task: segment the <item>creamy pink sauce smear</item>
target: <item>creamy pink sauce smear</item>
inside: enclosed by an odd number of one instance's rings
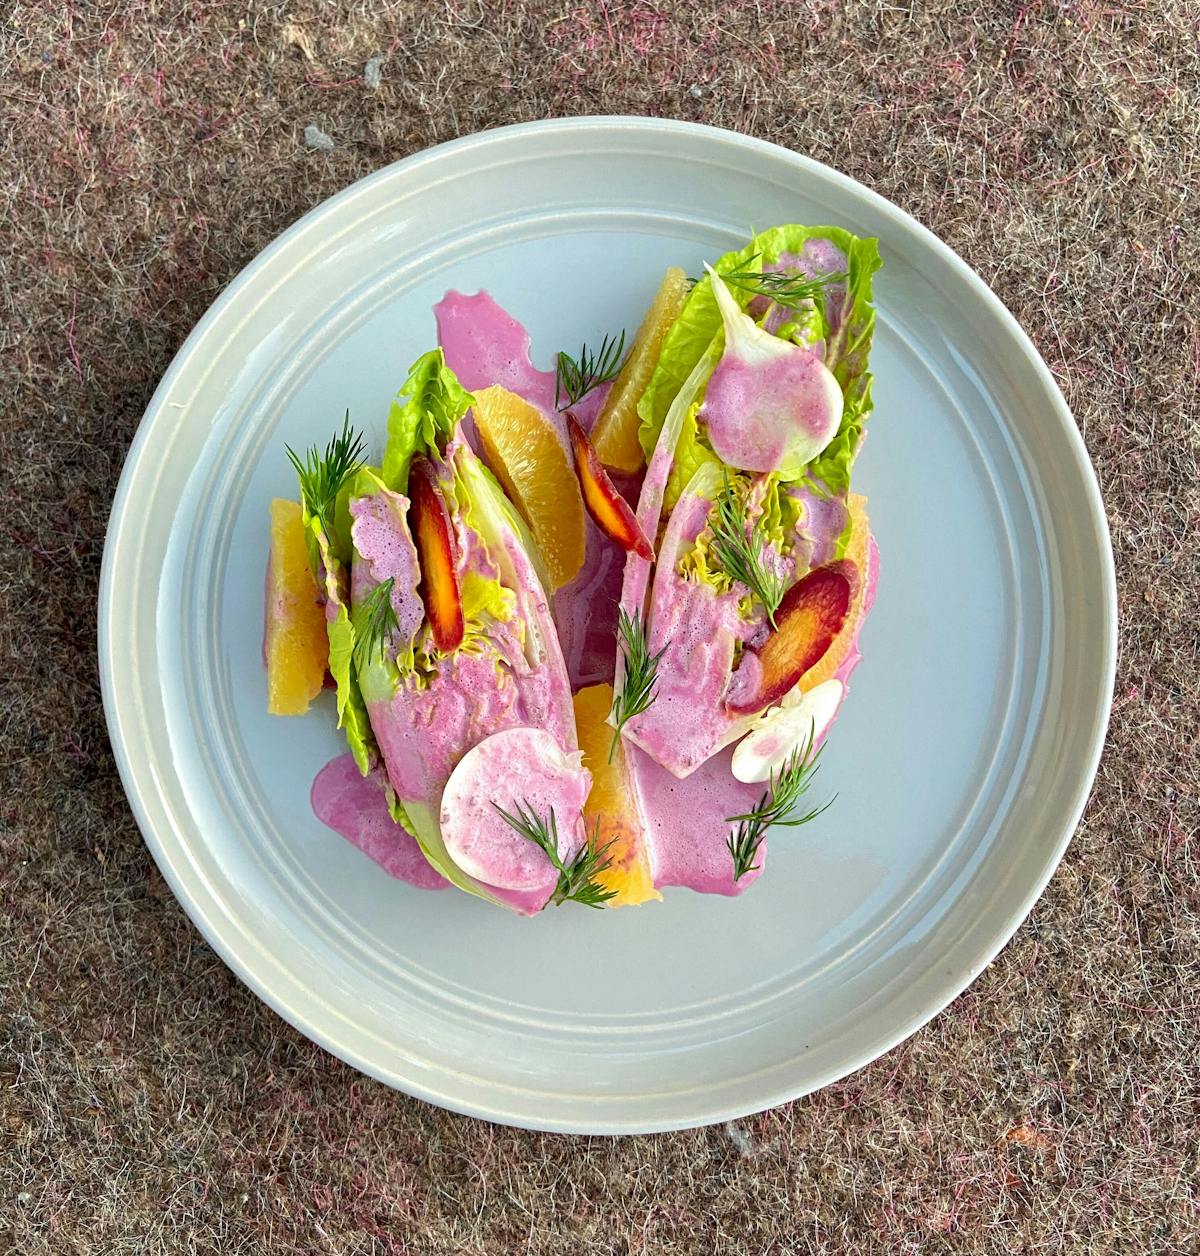
[[[723,895],[739,895],[763,872],[768,844],[761,845],[756,869],[734,884],[727,842],[731,817],[754,806],[766,786],[738,782],[730,769],[733,747],[722,749],[681,780],[626,740],[631,776],[647,825],[655,883]],[[434,307],[439,337],[448,364],[468,391],[498,384],[523,397],[554,420],[567,447],[565,428],[555,407],[554,372],[536,369],[530,357],[530,334],[485,292],[469,295],[450,292]],[[380,772],[363,778],[348,753],[325,766],[313,782],[311,801],[317,818],[373,859],[392,876],[420,889],[445,889],[449,883],[427,863],[416,841],[391,820]],[[585,563],[577,579],[555,595],[553,612],[573,690],[613,679],[617,606],[623,591],[630,596],[625,554],[601,534],[589,518]],[[871,540],[863,611],[849,653],[836,674],[845,684],[860,659],[857,636],[875,595],[879,555]],[[607,390],[599,388],[573,410],[585,428],[591,428]],[[640,475],[617,483],[629,501],[639,501]],[[468,440],[478,449],[475,433],[466,423]]]
[[[321,821],[371,858],[392,876],[418,888],[435,890],[448,888],[449,884],[426,860],[416,840],[391,819],[381,772],[362,777],[351,753],[334,759],[322,769],[313,782],[310,798],[314,812]]]

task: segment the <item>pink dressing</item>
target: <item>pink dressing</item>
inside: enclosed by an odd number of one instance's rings
[[[558,414],[555,395],[555,372],[538,370],[532,363],[529,332],[487,293],[465,294],[450,290],[434,307],[439,343],[443,349],[446,363],[469,392],[497,384],[522,397],[558,422],[565,443],[565,429]],[[609,390],[603,386],[586,395],[572,410],[581,424],[589,431]],[[575,353],[577,345],[558,345],[555,349]]]
[[[709,586],[669,573],[670,595],[657,607],[648,643],[652,654],[666,648],[660,667],[656,701],[648,710],[627,723],[625,735],[678,777],[685,777],[703,763],[728,732],[736,719],[726,711],[724,699],[732,668],[735,644],[742,624],[737,614],[737,593],[717,595]]]
[[[547,906],[554,888],[554,884],[544,885],[532,890],[515,890],[480,882],[481,886],[495,898],[519,915],[529,917],[535,915]]]
[[[658,535],[661,513],[675,453],[675,443],[669,441],[660,434],[644,475],[635,515],[644,535],[652,540]],[[621,589],[620,606],[631,618],[638,619],[642,616],[653,563],[630,551],[626,556]]]
[[[424,688],[405,681],[388,701],[368,702],[368,714],[394,790],[402,801],[420,801],[434,806],[458,759],[481,739],[501,729],[527,723],[516,680],[497,665],[496,651],[487,648],[476,653],[461,652],[442,662],[437,676]]]
[[[356,607],[374,587],[390,578],[393,582],[390,599],[396,617],[401,640],[410,642],[424,620],[424,611],[417,589],[419,574],[417,553],[407,523],[408,498],[386,489],[377,493],[356,500],[349,506],[352,519],[351,533],[355,549],[366,561],[353,564],[351,582],[351,601]]]
[[[377,772],[365,777],[360,775],[352,754],[344,754],[333,760],[317,774],[311,789],[311,805],[318,819],[372,859],[393,877],[421,889],[445,889],[450,885],[427,861],[414,838],[394,822],[389,811],[382,774]]]
[[[733,827],[727,818],[748,811],[759,801],[765,787],[760,784],[744,784],[734,779],[731,769],[732,747],[713,756],[682,781],[635,747],[629,747],[628,761],[648,825],[656,886],[682,886],[699,892],[733,896],[744,892],[759,876],[766,857],[767,841],[760,845],[757,862],[760,867],[734,882],[731,856],[726,843]]]
[[[811,238],[805,241],[799,254],[791,253],[781,254],[775,268],[802,273],[810,278],[846,272],[848,268],[848,260],[845,253],[828,239]],[[830,326],[831,334],[836,335],[840,329],[845,302],[846,284],[842,282],[825,286],[825,316]]]
[[[614,643],[616,636],[618,609],[625,563],[625,553],[602,533],[588,518],[584,563],[577,577],[554,595],[554,619],[573,691],[598,683],[612,683],[615,665]]]
[[[686,490],[673,510],[659,549],[649,622],[648,646],[652,655],[664,651],[658,670],[657,698],[647,711],[628,722],[625,735],[677,776],[685,777],[711,754],[735,720],[726,712],[724,702],[737,640],[745,636],[748,628],[737,612],[741,586],[719,596],[707,585],[682,577],[676,569],[680,555],[691,547],[707,522],[712,503],[710,497]]]
[[[749,706],[752,696],[760,693],[763,673],[762,663],[757,654],[747,649],[730,678],[724,699],[736,709],[742,709]],[[757,646],[769,636],[770,626],[765,620],[750,640]]]
[[[845,530],[849,519],[849,512],[844,496],[821,496],[798,484],[790,489],[788,494],[800,504],[800,515],[797,528],[797,551],[801,570],[818,567],[834,560],[838,541]]]

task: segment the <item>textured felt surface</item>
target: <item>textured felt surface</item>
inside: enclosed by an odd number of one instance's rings
[[[0,1252],[49,1253],[1183,1252],[1200,1227],[1198,1143],[1197,540],[1198,197],[1200,170],[1197,16],[1192,1],[998,4],[741,0],[565,6],[453,0],[393,4],[72,0],[11,6],[0,17],[0,380]],[[1087,817],[1043,899],[999,960],[935,1022],[874,1065],[817,1095],[724,1128],[614,1141],[523,1134],[447,1114],[369,1082],[307,1042],[249,994],[205,945],[164,886],[129,816],[106,739],[96,672],[94,609],[105,522],[123,457],[155,383],[191,326],[240,267],[301,213],[364,173],[431,143],[497,124],[557,113],[644,112],[719,123],[797,148],[863,179],[937,231],[989,281],[1029,330],[1069,399],[1098,470],[1115,539],[1121,606],[1121,661],[1106,755]]]

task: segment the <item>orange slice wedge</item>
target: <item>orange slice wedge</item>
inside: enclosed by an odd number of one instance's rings
[[[635,472],[644,464],[644,455],[638,436],[640,422],[636,407],[658,362],[663,339],[677,316],[687,295],[687,281],[684,272],[677,266],[668,269],[635,337],[632,348],[605,401],[590,434],[602,462],[607,466],[625,472]]]
[[[476,392],[473,410],[475,422],[488,461],[508,495],[528,523],[555,590],[570,582],[579,572],[584,561],[586,541],[583,504],[570,453],[553,421],[523,398],[497,385]]]
[[[328,641],[325,617],[317,585],[309,564],[302,512],[298,502],[274,498],[270,504],[270,552],[266,588],[266,623],[264,649],[267,670],[268,712],[278,715],[304,714],[322,687],[328,662]]]
[[[854,633],[862,617],[862,609],[867,583],[869,521],[866,511],[867,497],[857,494],[849,494],[847,502],[851,525],[850,540],[845,557],[857,569],[858,579],[841,629],[820,661],[806,672],[798,687],[805,692],[810,691],[823,682],[832,678],[847,656]]]
[[[629,906],[663,898],[654,886],[646,843],[645,828],[628,780],[623,743],[618,742],[610,762],[613,728],[605,722],[610,710],[613,692],[611,686],[603,684],[581,689],[573,699],[580,748],[583,752],[583,764],[592,774],[592,787],[583,811],[586,830],[590,835],[599,824],[598,847],[611,843],[606,853],[610,865],[594,878],[616,894],[605,907]]]

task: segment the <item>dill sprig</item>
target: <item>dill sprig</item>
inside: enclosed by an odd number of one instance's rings
[[[284,446],[298,476],[303,503],[309,515],[317,518],[327,537],[333,537],[334,510],[338,494],[347,480],[362,464],[365,449],[363,436],[350,428],[348,410],[341,432],[329,441],[322,458],[317,446],[310,447],[302,460],[290,446]]]
[[[761,514],[752,527],[748,525],[745,504],[729,481],[728,473],[723,469],[723,490],[716,504],[715,518],[709,525],[713,535],[711,550],[716,561],[733,580],[746,586],[762,603],[773,627],[777,627],[774,616],[787,589],[786,578],[768,569],[762,558],[762,550],[767,543]]]
[[[493,802],[492,806],[514,830],[541,848],[559,874],[556,889],[548,902],[558,905],[570,900],[597,909],[616,896],[616,891],[608,889],[593,879],[595,875],[611,866],[606,854],[613,842],[598,847],[599,823],[569,864],[563,862],[558,850],[558,834],[554,808],[550,807],[547,821],[527,801],[516,804],[516,814],[512,814]]]
[[[745,268],[717,273],[727,284],[757,296],[763,296],[783,307],[795,310],[805,301],[823,302],[827,285],[847,281],[848,271],[832,272],[811,277],[801,273],[756,269],[751,268],[761,255],[756,253],[748,261]],[[689,277],[687,281],[690,288],[700,282],[700,277]]]
[[[634,618],[623,607],[619,610],[618,629],[619,646],[623,657],[623,684],[620,692],[614,695],[611,714],[617,721],[609,753],[610,763],[625,724],[632,718],[646,711],[655,702],[659,663],[666,649],[666,645],[654,655],[649,652],[644,616]]]
[[[778,305],[795,311],[806,301],[822,302],[827,285],[846,280],[847,272],[829,273],[811,277],[802,274],[776,271],[745,269],[721,274],[721,278],[729,285],[758,296],[764,296]]]
[[[785,763],[778,776],[772,773],[768,786],[753,810],[743,814],[727,817],[728,822],[738,824],[730,833],[726,843],[733,861],[735,882],[758,867],[755,861],[759,848],[769,828],[774,825],[796,827],[812,821],[828,808],[834,799],[802,815],[796,813],[816,771],[820,753],[812,754],[814,728],[803,748],[797,748]]]
[[[377,654],[382,659],[391,634],[400,627],[391,599],[395,578],[390,577],[376,586],[352,614],[353,644],[353,659],[359,670],[365,669]]]
[[[580,399],[597,387],[614,379],[621,369],[625,340],[625,330],[617,337],[605,336],[598,351],[593,354],[584,343],[577,360],[561,350],[556,357],[556,381],[555,404],[559,410],[578,403]]]

